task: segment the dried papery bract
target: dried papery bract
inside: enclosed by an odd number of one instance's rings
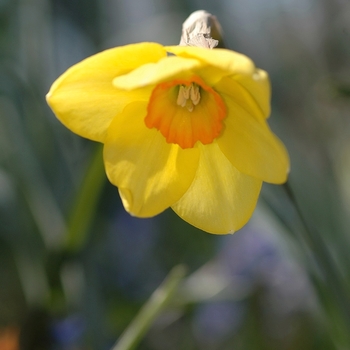
[[[224,47],[222,41],[222,30],[220,25],[216,17],[207,12],[203,10],[199,10],[191,14],[183,24],[182,29],[182,34],[180,42],[180,46],[192,46],[208,48],[212,49],[217,46]]]

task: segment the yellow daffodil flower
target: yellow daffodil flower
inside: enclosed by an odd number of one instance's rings
[[[66,127],[81,136],[104,144],[104,162],[108,178],[118,188],[125,209],[136,217],[152,217],[171,207],[182,219],[207,232],[218,234],[232,233],[242,227],[249,219],[254,211],[263,181],[278,184],[285,183],[289,169],[289,158],[284,145],[271,131],[266,120],[270,113],[270,87],[267,73],[255,67],[252,61],[244,55],[225,49],[173,46],[165,47],[156,43],[140,43],[110,49],[86,59],[67,70],[52,86],[47,96],[47,101],[58,118]]]

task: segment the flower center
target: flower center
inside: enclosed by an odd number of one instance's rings
[[[145,123],[148,128],[155,128],[159,130],[165,138],[167,142],[177,144],[184,149],[193,147],[198,140],[203,144],[210,144],[220,135],[223,125],[223,120],[226,116],[226,107],[220,95],[210,87],[205,84],[203,80],[196,76],[186,80],[175,80],[159,84],[153,90],[147,109],[147,114],[145,118]]]
[[[180,85],[179,87],[179,91],[177,101],[177,105],[182,106],[180,107],[185,107],[189,110],[188,111],[192,112],[194,108],[200,101],[201,96],[200,95],[200,89],[198,85],[194,83],[189,84],[188,86],[184,85]]]

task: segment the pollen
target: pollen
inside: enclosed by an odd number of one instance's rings
[[[194,147],[197,142],[204,144],[211,144],[220,134],[223,127],[223,121],[226,116],[226,107],[220,95],[203,81],[200,77],[195,76],[185,80],[175,80],[159,84],[153,90],[147,109],[147,114],[145,118],[145,123],[148,128],[157,128],[165,138],[168,143],[178,144],[183,149]]]
[[[191,83],[191,84],[187,86],[181,85],[179,87],[179,91],[177,99],[177,105],[181,106],[182,107],[186,107],[189,112],[193,111],[195,106],[199,104],[201,97],[200,92],[200,88],[197,84],[193,83]]]

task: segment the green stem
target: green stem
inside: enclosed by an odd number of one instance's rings
[[[315,228],[310,226],[305,218],[293,192],[288,182],[284,186],[284,187],[289,198],[294,207],[296,212],[300,219],[300,221],[304,228],[306,235],[306,241],[314,256],[326,284],[333,297],[333,302],[337,307],[339,314],[345,322],[344,326],[345,330],[350,329],[350,299],[349,294],[346,288],[345,281],[343,281],[339,275],[339,270],[334,259],[330,253],[324,241],[322,236]],[[348,333],[347,336],[347,341],[350,341]]]
[[[103,187],[106,181],[106,177],[101,154],[102,150],[101,146],[98,146],[93,155],[85,176],[82,182],[81,186],[73,204],[68,223],[68,230],[65,239],[65,248],[69,251],[75,251],[79,250],[86,240],[88,234],[92,223],[95,218],[96,210]]]
[[[184,266],[180,265],[172,269],[172,270],[162,284],[155,290],[150,298],[142,308],[128,327],[123,333],[111,350],[132,350],[136,347],[156,318],[168,303],[175,293],[180,283],[185,276],[186,270]]]

